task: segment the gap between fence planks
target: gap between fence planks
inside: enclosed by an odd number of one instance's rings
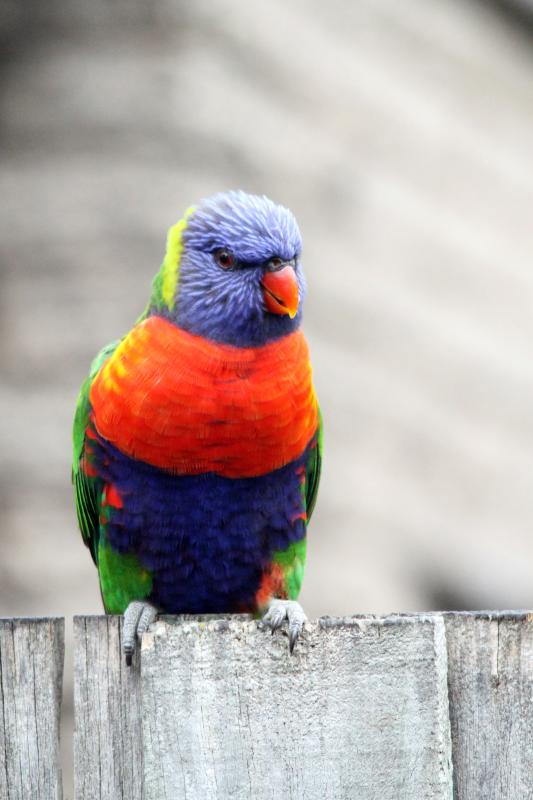
[[[121,620],[116,617],[80,617],[75,619],[75,800],[136,800],[236,798],[357,798],[361,800],[530,800],[533,796],[533,615],[523,612],[479,612],[324,619],[309,624],[293,658],[288,656],[286,634],[260,630],[256,621],[244,618],[162,618],[145,637],[131,669],[126,668],[120,654]],[[61,778],[58,751],[63,649],[63,620],[0,620],[0,800],[60,800]]]

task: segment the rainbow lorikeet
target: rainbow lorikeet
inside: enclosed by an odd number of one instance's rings
[[[73,476],[77,514],[82,536],[97,566],[105,612],[125,615],[123,647],[130,664],[135,641],[159,613],[214,613],[253,612],[275,631],[287,619],[291,652],[306,617],[296,600],[302,583],[306,552],[306,531],[316,498],[321,467],[321,418],[313,387],[308,348],[300,328],[305,285],[300,259],[301,237],[292,212],[264,197],[232,192],[215,195],[192,208],[169,231],[165,257],[153,285],[148,307],[128,334],[100,351],[80,392],[74,421]]]

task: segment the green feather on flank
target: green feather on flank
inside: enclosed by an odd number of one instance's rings
[[[83,448],[85,436],[85,432],[88,422],[90,409],[89,398],[90,387],[92,382],[92,377],[88,377],[83,383],[78,398],[75,414],[73,428],[73,461],[72,465],[73,477],[77,475],[79,470],[80,460]]]
[[[272,562],[283,569],[285,590],[289,599],[296,600],[299,594],[303,580],[306,560],[307,540],[306,537],[291,544],[288,548],[274,552]],[[301,487],[302,498],[306,512],[306,525],[308,524],[314,509],[320,477],[323,447],[323,425],[322,416],[318,408],[319,420],[316,446],[310,450],[305,467],[305,480],[302,480]]]
[[[96,478],[88,476],[79,468],[85,445],[85,433],[88,423],[91,409],[89,397],[93,379],[103,364],[116,348],[120,340],[118,340],[103,348],[92,362],[89,376],[83,383],[77,402],[73,428],[73,450],[72,479],[74,486],[75,502],[78,521],[84,542],[90,550],[93,559],[96,565],[98,554],[99,522],[99,482]]]
[[[306,479],[303,488],[305,492],[305,500],[307,519],[307,524],[310,521],[314,508],[317,496],[321,473],[323,449],[323,420],[320,408],[318,408],[318,416],[319,418],[317,436],[317,446],[311,450],[306,464]]]
[[[287,549],[280,551],[276,551],[273,556],[273,562],[280,565],[283,569],[285,581],[285,586],[288,598],[292,600],[296,600],[300,592],[304,574],[306,556],[307,540],[305,538],[291,544]]]
[[[289,599],[296,600],[299,594],[303,580],[306,560],[307,540],[306,537],[291,544],[288,548],[274,552],[272,562],[279,565],[283,569],[285,590]],[[323,425],[322,416],[318,408],[319,421],[316,446],[310,450],[305,467],[305,480],[302,480],[301,486],[302,498],[306,512],[306,525],[308,524],[314,509],[320,479],[323,447]]]
[[[97,373],[103,364],[114,351],[121,340],[116,340],[103,348],[91,363],[89,376],[83,383],[78,397],[73,426],[73,476],[76,476],[79,470],[79,464],[83,449],[86,429],[89,420],[90,408],[89,396],[92,382]]]
[[[136,556],[129,554],[121,554],[117,552],[102,539],[98,549],[98,563],[101,592],[106,613],[123,614],[130,602],[134,600],[140,600],[149,595],[152,589],[152,575],[139,562]]]

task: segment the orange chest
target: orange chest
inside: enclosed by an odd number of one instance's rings
[[[259,348],[237,348],[210,342],[182,331],[162,318],[152,317],[137,325],[121,343],[96,376],[91,388],[90,398],[97,431],[127,455],[178,474],[197,474],[211,472],[231,478],[257,476],[281,467],[300,456],[315,433],[318,424],[317,403],[313,388],[308,348],[302,333],[298,332]]]

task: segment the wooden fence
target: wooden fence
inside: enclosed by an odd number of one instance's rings
[[[143,637],[142,648],[129,669],[120,656],[121,620],[116,617],[79,617],[75,619],[75,800],[275,799],[356,798],[360,800],[529,800],[533,797],[533,616],[525,612],[486,612],[324,619],[309,624],[292,658],[283,631],[272,636],[248,618],[163,618]],[[63,654],[63,619],[16,619],[0,621],[0,799],[5,800],[56,800],[61,797],[61,776],[58,751]]]

